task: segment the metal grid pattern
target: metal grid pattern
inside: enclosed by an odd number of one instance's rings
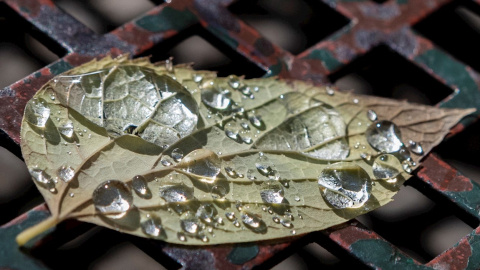
[[[329,36],[307,42],[308,48],[295,55],[271,42],[254,28],[243,22],[236,6],[249,1],[213,0],[175,0],[170,3],[161,3],[140,17],[104,34],[97,34],[62,10],[52,0],[2,0],[0,4],[10,8],[41,36],[47,37],[46,46],[66,51],[66,55],[12,85],[0,90],[0,132],[5,145],[18,155],[19,132],[24,105],[42,85],[55,75],[97,57],[130,53],[133,57],[152,54],[156,57],[163,57],[155,50],[189,31],[198,31],[215,41],[215,46],[235,60],[254,63],[269,76],[273,75],[321,83],[333,82],[358,63],[359,59],[371,53],[377,54],[386,48],[414,70],[413,74],[422,73],[431,78],[433,85],[424,91],[425,102],[444,107],[474,107],[480,110],[480,76],[476,71],[453,56],[420,34],[423,21],[443,6],[460,1],[444,0],[395,0],[383,1],[361,0],[323,0],[324,6],[345,19],[340,28],[324,34]],[[268,267],[314,240],[352,266],[382,269],[480,269],[480,226],[452,247],[425,264],[417,261],[374,231],[353,220],[347,223],[310,235],[294,238],[287,242],[273,242],[205,247],[200,249],[171,245],[162,242],[125,236],[153,258],[166,267],[189,269],[248,269],[256,267]],[[431,153],[424,161],[423,168],[416,172],[411,185],[431,197],[443,201],[448,206],[461,211],[460,215],[476,228],[480,219],[480,186],[435,155]],[[18,232],[49,215],[44,204],[0,227],[0,269],[48,269],[35,254],[54,252],[56,247],[84,232],[91,227],[73,221],[60,225],[35,246],[25,251],[18,250],[14,238]],[[463,120],[451,133],[460,133],[479,116],[478,110],[477,115]],[[480,1],[463,1],[476,7]],[[225,71],[241,73],[241,69]],[[377,95],[391,95],[373,91]]]

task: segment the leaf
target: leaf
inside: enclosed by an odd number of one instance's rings
[[[274,78],[246,80],[238,77],[218,78],[212,72],[192,70],[188,65],[172,67],[170,62],[154,65],[143,59],[130,60],[124,56],[116,59],[106,58],[77,67],[49,81],[27,105],[21,131],[23,155],[35,182],[46,201],[52,214],[51,218],[19,235],[18,242],[22,244],[43,230],[71,217],[139,236],[160,239],[168,242],[193,245],[256,241],[286,237],[323,229],[346,221],[388,203],[420,161],[449,131],[451,127],[473,110],[443,109],[381,98],[337,92],[328,87],[317,87],[301,81],[286,81]]]

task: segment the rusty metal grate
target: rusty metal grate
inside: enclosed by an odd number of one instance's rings
[[[173,55],[184,61],[199,62],[198,68],[219,69],[221,75],[232,73],[252,77],[275,75],[321,83],[334,83],[341,88],[353,80],[358,91],[365,94],[385,96],[446,107],[473,107],[480,109],[480,84],[478,50],[478,31],[471,27],[480,11],[480,1],[442,0],[281,0],[276,1],[258,0],[175,0],[170,3],[152,1],[147,12],[131,22],[110,19],[102,13],[103,6],[96,11],[98,25],[86,26],[69,14],[69,8],[63,0],[2,0],[0,4],[0,54],[3,47],[12,46],[22,52],[11,63],[28,59],[34,64],[35,69],[23,71],[24,78],[0,90],[0,145],[19,157],[19,129],[24,106],[38,88],[53,76],[96,57],[129,53],[133,56],[151,55],[155,61]],[[398,196],[399,201],[347,223],[286,242],[215,246],[196,249],[136,238],[73,221],[61,224],[35,247],[20,252],[14,243],[14,237],[21,229],[46,217],[48,212],[43,204],[14,219],[16,215],[35,203],[39,203],[38,193],[32,185],[26,185],[18,198],[0,202],[0,223],[11,221],[0,227],[0,268],[17,269],[73,268],[85,269],[108,250],[120,256],[126,252],[141,254],[142,263],[169,268],[200,269],[214,268],[243,269],[272,267],[292,254],[304,260],[304,269],[321,266],[327,269],[349,267],[387,269],[480,269],[480,189],[469,169],[478,166],[478,158],[471,158],[480,152],[480,125],[475,116],[466,119],[453,130],[457,135],[439,146],[425,159],[424,164]],[[438,222],[449,225],[456,224],[461,228],[454,241],[435,248],[423,247],[421,238],[443,233]],[[260,27],[259,21],[285,24],[291,30],[297,43],[290,47]],[[181,47],[191,42],[218,55],[212,60],[179,53]],[[302,18],[289,17],[288,10],[293,4],[299,5]],[[0,67],[2,74],[14,66],[2,61]],[[396,206],[408,210],[397,215],[391,214]],[[405,192],[415,199],[401,199]],[[94,2],[78,1],[79,6]],[[450,163],[463,169],[457,171]]]

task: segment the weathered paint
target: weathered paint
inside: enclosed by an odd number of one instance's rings
[[[197,18],[188,10],[176,10],[172,8],[167,6],[160,13],[151,15],[147,15],[139,19],[135,22],[139,27],[152,32],[162,32],[174,30],[178,31],[183,29],[187,26],[191,25],[197,21]]]
[[[243,245],[234,247],[230,253],[228,254],[227,259],[232,263],[238,265],[242,265],[249,261],[253,259],[258,255],[259,251],[259,249],[257,245],[253,244],[254,245]]]

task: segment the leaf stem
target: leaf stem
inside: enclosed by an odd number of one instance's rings
[[[35,225],[26,229],[16,236],[16,241],[19,246],[22,246],[35,237],[46,231],[51,228],[55,227],[60,221],[57,217],[53,216],[51,216],[46,219]]]

